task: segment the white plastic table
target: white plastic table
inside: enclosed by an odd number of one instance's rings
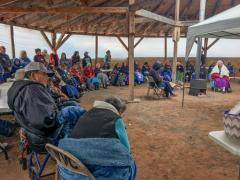
[[[12,112],[8,105],[7,100],[8,102],[7,93],[9,88],[11,87],[12,83],[13,82],[7,82],[0,85],[0,114],[7,113],[8,113]]]
[[[209,136],[209,138],[222,147],[226,150],[233,154],[233,155],[240,156],[240,143],[234,140],[229,139],[226,135],[224,131],[213,131],[211,132],[210,132],[208,136]],[[240,170],[239,168],[238,180],[240,180]]]

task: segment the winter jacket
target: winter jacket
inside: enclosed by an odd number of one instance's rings
[[[69,137],[78,139],[81,138],[114,138],[119,139],[122,144],[130,151],[130,145],[128,140],[128,136],[126,130],[123,120],[120,116],[118,112],[115,107],[108,103],[101,101],[95,101],[93,108],[86,113],[81,118],[77,123]]]
[[[58,146],[66,151],[70,152],[72,154],[82,162],[89,170],[95,178],[97,180],[136,180],[136,165],[134,160],[128,150],[122,145],[118,139],[104,138],[93,138],[77,139],[68,138],[60,140],[60,141]],[[61,165],[58,169],[61,179],[68,180],[77,180],[81,179],[85,180],[89,180],[89,178],[83,175],[75,173],[64,168]]]
[[[11,87],[8,92],[8,105],[14,112],[16,119],[21,126],[29,131],[34,134],[38,134],[42,136],[48,136],[52,134],[56,130],[58,125],[56,120],[57,108],[56,104],[55,104],[54,100],[48,92],[47,88],[42,85],[42,84],[35,82],[27,80],[18,80],[20,81],[15,81]]]

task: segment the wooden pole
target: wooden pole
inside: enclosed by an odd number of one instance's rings
[[[164,59],[166,63],[167,60],[167,32],[164,37]]]
[[[205,38],[204,45],[204,55],[206,60],[207,56],[207,54],[208,48],[207,50],[208,44],[208,38]]]
[[[196,77],[198,80],[200,73],[201,57],[202,52],[201,54],[202,50],[201,52],[202,46],[202,38],[198,38],[198,44],[197,51],[196,60],[195,69],[196,73]],[[199,17],[200,22],[204,20],[205,16],[206,0],[200,0],[200,4]]]
[[[12,54],[12,58],[15,58],[15,47],[14,34],[14,28],[11,24],[10,28],[10,32],[11,44]]]
[[[53,49],[51,50],[56,49],[56,33],[52,33],[51,35],[52,39],[52,45]]]
[[[128,24],[129,28],[128,37],[128,52],[129,70],[129,88],[130,92],[129,93],[130,97],[130,101],[133,101],[134,99],[134,42],[135,28],[135,24],[134,20],[135,12],[133,11],[129,11],[128,16]],[[135,0],[129,0],[129,6],[133,5],[135,2]]]
[[[176,80],[176,72],[177,64],[178,48],[178,43],[180,36],[180,28],[176,26],[174,28],[173,40],[174,44],[174,54],[172,68],[172,80],[175,84]],[[180,0],[176,0],[175,9],[175,22],[178,22],[179,20],[180,3]]]
[[[53,45],[52,45],[44,31],[40,31],[40,32],[42,35],[44,39],[47,43],[51,50],[52,48],[53,50]]]
[[[95,41],[95,67],[96,69],[96,65],[98,60],[98,36],[96,36]]]

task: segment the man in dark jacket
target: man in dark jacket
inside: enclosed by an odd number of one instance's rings
[[[156,84],[159,88],[163,87],[166,95],[166,97],[172,96],[175,96],[172,91],[173,90],[169,82],[168,81],[164,81],[162,76],[160,75],[161,65],[159,62],[155,62],[153,66],[149,73],[150,77],[151,75],[153,79]]]
[[[25,68],[26,77],[30,80],[23,80],[15,81],[12,86],[8,92],[8,104],[10,108],[14,111],[14,114],[21,127],[31,132],[31,133],[43,136],[51,136],[56,130],[59,126],[59,124],[63,124],[64,127],[63,130],[64,135],[67,136],[71,131],[74,126],[80,117],[85,111],[79,106],[69,106],[59,110],[58,109],[53,99],[49,93],[46,87],[48,80],[48,75],[52,75],[51,74],[42,63],[36,62],[30,62]]]
[[[82,64],[83,68],[88,64],[90,63],[92,66],[92,61],[90,56],[89,56],[88,52],[84,52],[84,57],[82,61]]]

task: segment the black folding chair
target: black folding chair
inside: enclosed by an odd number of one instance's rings
[[[146,76],[146,78],[148,85],[147,95],[149,98],[150,90],[152,89],[154,93],[159,99],[163,96],[164,92],[164,89],[160,87],[158,87],[153,78],[151,77],[153,76]]]

